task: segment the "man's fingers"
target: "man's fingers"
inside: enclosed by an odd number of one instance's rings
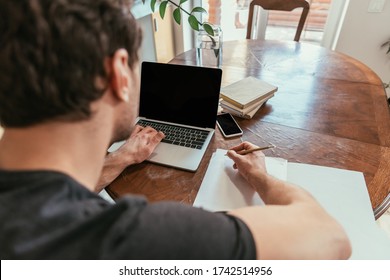
[[[240,143],[240,144],[229,149],[230,150],[236,151],[236,152],[250,149],[254,148],[258,147],[257,146],[249,142],[245,142],[247,141]]]
[[[161,141],[165,136],[163,132],[159,131],[160,132],[156,132],[153,136],[151,134],[151,138],[149,144],[152,143],[150,144],[156,145],[161,142]]]
[[[243,142],[238,145],[230,148],[229,150],[238,151],[242,150],[244,145],[244,142]]]
[[[160,139],[160,142],[164,137],[165,139],[165,134],[161,131],[159,131],[157,135]]]
[[[140,132],[140,133],[145,134],[153,133],[157,132],[155,129],[149,126],[145,126],[147,127],[143,127],[143,128]]]
[[[135,126],[131,134],[132,135],[134,135],[138,133],[143,130],[143,127],[139,125],[135,125]]]
[[[236,151],[231,149],[232,150],[228,150],[227,155],[228,157],[234,161],[236,161],[237,157],[241,156],[239,154],[238,155]]]
[[[163,132],[155,130],[155,129],[149,126],[142,128],[138,135],[145,143],[147,145],[151,144],[153,145],[157,145],[165,136]]]

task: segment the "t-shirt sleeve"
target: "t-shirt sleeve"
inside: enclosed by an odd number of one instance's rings
[[[253,238],[247,226],[238,218],[222,213],[213,213],[201,209],[172,202],[148,203],[146,201],[134,203],[133,199],[129,198],[120,200],[116,206],[122,208],[123,211],[115,224],[109,232],[105,239],[111,241],[105,243],[103,258],[110,259],[256,259],[256,250]]]

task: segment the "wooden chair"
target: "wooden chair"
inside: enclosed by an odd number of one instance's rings
[[[247,35],[246,38],[251,39],[252,25],[254,13],[254,6],[259,6],[266,10],[290,11],[291,11],[299,7],[303,8],[295,36],[294,41],[299,41],[301,35],[310,7],[309,3],[304,0],[253,0],[250,4],[248,19]]]

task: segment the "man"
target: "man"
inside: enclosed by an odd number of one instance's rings
[[[110,0],[38,0],[10,1],[0,0],[0,121],[5,130],[0,143],[0,218],[2,222],[0,233],[0,255],[2,259],[247,259],[259,258],[268,259],[344,259],[350,257],[351,249],[347,236],[339,224],[327,214],[311,196],[300,188],[278,180],[267,174],[262,153],[258,152],[242,156],[237,151],[253,148],[252,144],[245,142],[228,152],[238,171],[262,197],[269,206],[242,208],[225,213],[213,213],[176,203],[166,202],[150,204],[142,197],[130,196],[122,198],[112,205],[93,193],[114,179],[127,165],[137,163],[148,157],[163,135],[151,128],[132,127],[138,114],[139,90],[139,72],[138,51],[141,39],[139,29],[125,2]],[[106,157],[106,152],[111,143],[130,137],[124,147]]]

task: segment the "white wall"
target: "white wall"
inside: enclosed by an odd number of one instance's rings
[[[157,59],[155,42],[153,34],[154,34],[154,29],[152,15],[150,14],[143,17],[137,19],[137,20],[143,31],[143,39],[141,48],[140,53],[140,61],[156,61]]]
[[[145,4],[140,0],[135,0],[131,11],[141,27],[143,31],[143,40],[140,52],[140,60],[142,61],[146,60],[147,61],[156,61],[156,51],[154,38],[153,33],[154,35],[154,29],[152,16],[152,12],[150,6],[150,0],[146,0]]]
[[[150,6],[150,0],[146,0],[144,5],[141,0],[136,0],[135,4],[132,9],[132,12],[143,30],[143,40],[140,55],[140,61],[158,61],[161,53],[166,51],[165,49],[168,42],[156,41],[155,34],[156,23],[154,20]],[[160,26],[163,22],[168,23],[173,26],[174,37],[173,46],[174,44],[173,51],[176,51],[175,55],[193,48],[192,41],[193,32],[188,23],[186,16],[183,15],[181,26],[173,22],[171,12],[168,8],[164,20],[161,20],[158,10],[159,4],[157,2],[155,10],[155,16]],[[187,10],[191,10],[190,1],[181,4]],[[180,0],[173,0],[178,4]],[[157,29],[161,31],[161,27]]]
[[[386,82],[390,82],[390,55],[386,55],[385,49],[381,48],[381,44],[390,38],[390,0],[385,0],[384,10],[380,13],[369,13],[368,8],[371,0],[351,0],[346,11],[344,22],[341,28],[339,38],[336,45],[336,50],[342,52],[359,60],[364,63],[377,73],[382,80]]]

